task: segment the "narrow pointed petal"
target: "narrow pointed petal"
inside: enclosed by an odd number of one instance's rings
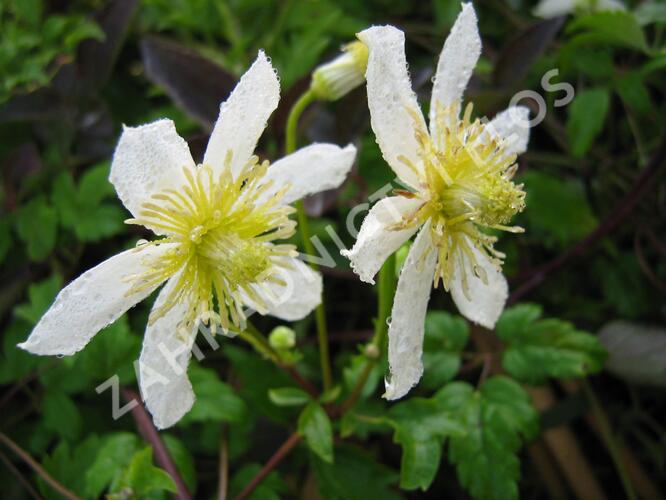
[[[270,166],[264,180],[274,182],[263,197],[266,199],[285,186],[291,186],[282,199],[282,203],[289,204],[308,195],[340,186],[347,176],[353,164],[356,154],[356,148],[350,144],[344,148],[331,144],[314,144],[303,148],[279,160]]]
[[[83,349],[97,332],[113,322],[125,312],[150,294],[159,284],[136,293],[129,293],[133,283],[126,278],[149,270],[149,262],[165,254],[174,245],[166,244],[157,246],[153,245],[125,251],[112,257],[84,273],[61,291],[50,308],[39,321],[26,341],[18,346],[34,354],[47,355],[71,355]]]
[[[136,127],[124,127],[122,134],[113,156],[109,179],[114,186],[120,199],[128,210],[136,217],[139,213],[141,205],[149,200],[150,196],[168,188],[180,188],[185,182],[183,167],[195,167],[187,142],[179,136],[173,122],[167,119]]]
[[[390,25],[370,28],[358,34],[358,38],[369,47],[369,56],[366,74],[368,102],[371,119],[371,125],[384,158],[401,181],[414,188],[418,188],[422,163],[418,155],[419,145],[414,131],[427,134],[427,129],[409,78],[404,47],[404,33]],[[406,158],[413,168],[404,162],[400,157]]]
[[[220,113],[215,125],[206,150],[203,163],[212,166],[219,174],[224,169],[225,162],[230,154],[231,168],[235,176],[250,158],[262,133],[266,127],[268,119],[277,106],[280,92],[279,83],[276,73],[263,51],[259,51],[257,58],[253,64],[243,76],[227,100],[221,104]]]
[[[391,228],[401,222],[403,217],[413,215],[424,202],[419,199],[410,199],[400,196],[382,198],[369,212],[363,222],[355,244],[351,250],[342,250],[341,254],[350,259],[350,265],[362,281],[374,284],[374,278],[386,259],[416,232],[419,226],[415,225],[406,229],[396,230]]]
[[[310,268],[307,264],[296,258],[285,258],[277,260],[280,264],[273,276],[284,281],[284,285],[273,283],[264,283],[254,289],[264,301],[267,308],[267,313],[275,317],[288,321],[295,321],[304,318],[321,303],[322,290],[323,286],[321,275]],[[248,300],[247,304],[258,310],[262,309]]]
[[[485,272],[489,284],[485,284],[482,280],[473,273],[472,266],[458,267],[451,282],[450,288],[452,297],[460,313],[472,322],[489,329],[493,329],[504,308],[508,295],[508,284],[501,271],[494,266],[483,253],[479,251],[470,243],[478,264]],[[461,273],[466,273],[470,299],[465,296]]]
[[[420,231],[409,253],[401,272],[394,301],[388,335],[389,339],[389,349],[388,356],[391,376],[385,381],[386,387],[384,398],[391,400],[402,398],[419,381],[423,373],[422,354],[425,319],[428,303],[432,287],[437,257],[437,252],[433,245],[430,232],[430,222],[427,222]]]
[[[195,399],[192,387],[187,374],[187,370],[191,355],[191,350],[197,332],[195,324],[185,327],[178,327],[188,309],[188,303],[179,303],[170,309],[161,317],[147,327],[139,360],[139,382],[142,396],[157,428],[162,429],[172,426],[182,418],[191,408]],[[172,278],[160,293],[153,308],[153,312],[162,305],[179,280]]]
[[[513,106],[497,114],[487,125],[486,130],[493,136],[506,140],[506,153],[519,155],[526,151],[529,140],[530,131],[529,120],[529,109],[524,106]]]
[[[543,0],[533,9],[533,14],[538,17],[545,18],[551,18],[572,13],[575,7],[575,0]]]
[[[433,85],[429,117],[430,129],[434,138],[437,133],[435,115],[438,109],[445,108],[460,102],[481,52],[481,41],[477,25],[477,17],[471,2],[463,4],[462,10],[458,17],[447,38],[439,58]]]

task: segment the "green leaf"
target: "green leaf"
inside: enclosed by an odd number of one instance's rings
[[[566,127],[571,153],[576,157],[583,157],[603,129],[610,102],[609,94],[607,90],[602,88],[596,88],[578,92],[569,107],[569,113]]]
[[[425,324],[424,352],[423,356],[424,368],[424,375],[421,385],[427,389],[438,389],[455,376],[460,366],[460,353],[468,341],[469,331],[467,324],[462,318],[453,316],[443,311],[432,311],[427,314]]]
[[[447,437],[465,431],[462,427],[445,414],[445,407],[439,399],[411,398],[392,407],[386,418],[386,422],[394,428],[393,441],[401,445],[403,450],[400,475],[400,486],[404,489],[413,489],[420,488],[425,491],[433,481],[440,464],[443,442]]]
[[[309,396],[305,391],[294,387],[285,387],[281,388],[270,389],[268,392],[269,398],[276,406],[298,406],[303,405],[309,402],[311,398]]]
[[[534,437],[538,429],[538,415],[531,403],[529,397],[518,383],[506,377],[498,376],[488,379],[477,392],[470,384],[462,382],[452,382],[435,395],[447,412],[447,416],[456,421],[465,428],[466,432],[461,435],[453,435],[449,438],[448,457],[450,462],[456,466],[458,478],[462,486],[467,489],[473,498],[487,500],[509,500],[518,498],[517,482],[520,476],[520,465],[517,453],[522,443],[522,439]]]
[[[375,457],[356,447],[348,446],[343,446],[336,450],[336,459],[334,464],[328,464],[315,456],[311,461],[321,497],[326,500],[365,500],[373,498],[378,498],[384,500],[396,500],[402,498],[393,488],[398,479],[397,472],[385,466]]]
[[[333,434],[330,419],[324,410],[318,403],[311,401],[303,410],[299,416],[298,425],[298,431],[303,437],[306,443],[311,450],[326,462],[333,463]]]
[[[189,378],[192,384],[196,398],[195,402],[191,410],[182,420],[183,424],[194,422],[239,422],[247,415],[247,408],[244,402],[229,385],[222,381],[214,370],[204,368],[194,363],[189,370]]]
[[[77,407],[69,396],[61,392],[47,391],[42,404],[42,417],[45,428],[52,430],[60,436],[71,441],[75,440],[80,435],[83,424],[83,420]]]
[[[613,45],[633,49],[644,52],[649,51],[645,35],[634,15],[624,11],[604,11],[581,16],[573,20],[566,29],[567,34],[573,35],[572,42],[579,44],[591,44]]]
[[[149,446],[134,454],[130,462],[121,479],[113,486],[112,491],[108,498],[115,500],[126,498],[123,490],[129,489],[132,493],[134,497],[141,498],[150,493],[158,491],[166,491],[174,493],[178,490],[173,480],[164,470],[153,465],[152,452],[152,448]]]
[[[521,175],[520,182],[524,183],[527,194],[526,203],[530,210],[525,210],[521,220],[526,220],[527,234],[534,238],[538,243],[551,248],[558,248],[565,247],[581,239],[596,227],[597,222],[587,202],[583,188],[580,182],[576,180],[562,180],[551,175],[536,171],[532,171]]]
[[[59,275],[54,275],[48,279],[35,284],[30,285],[28,289],[28,302],[16,306],[14,310],[14,314],[25,321],[32,326],[36,324],[49,307],[53,302],[62,285],[62,279]]]
[[[50,206],[49,206],[44,198],[40,197],[32,200],[18,210],[16,218],[16,227],[19,237],[27,246],[27,252],[30,259],[38,262],[43,260],[50,255],[54,247],[56,239],[57,218],[56,211]]]
[[[496,329],[497,334],[507,345],[503,354],[502,363],[507,372],[521,381],[532,384],[543,384],[549,377],[560,378],[583,377],[601,370],[606,356],[606,351],[596,337],[588,333],[576,330],[570,323],[554,319],[539,319],[541,311],[536,305],[519,305],[505,311],[497,322]]]
[[[342,392],[342,388],[340,385],[336,385],[328,390],[323,392],[319,398],[320,403],[329,404],[335,402],[340,396]]]
[[[133,434],[125,432],[121,432],[106,436],[103,440],[96,457],[85,473],[85,488],[86,496],[93,498],[98,498],[109,486],[113,481],[118,479],[123,470],[129,463],[133,455],[137,450],[139,446],[139,440],[137,436]]]
[[[102,441],[95,435],[91,435],[84,441],[72,449],[67,441],[61,441],[52,453],[44,457],[43,466],[55,479],[81,497],[86,497],[87,476],[86,472],[98,455]],[[43,496],[50,500],[63,500],[61,496],[39,477],[38,486]]]
[[[652,101],[648,90],[644,83],[644,76],[638,71],[629,71],[616,80],[616,88],[618,93],[626,105],[640,115],[646,115],[651,113],[654,109]]]

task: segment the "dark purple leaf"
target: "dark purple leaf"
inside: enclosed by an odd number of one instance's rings
[[[532,25],[520,33],[503,48],[496,63],[493,77],[496,84],[505,88],[510,87],[519,82],[526,76],[529,70],[558,33],[564,22],[565,16],[544,20]]]
[[[86,40],[79,46],[78,66],[81,78],[84,82],[87,91],[93,91],[100,88],[106,81],[110,75],[113,65],[127,33],[132,18],[136,10],[139,0],[112,0],[93,17],[105,35],[104,40],[100,41],[94,40]]]
[[[235,85],[237,79],[226,70],[197,52],[176,42],[160,37],[146,37],[141,42],[141,50],[147,77],[152,81],[162,87],[178,106],[209,130],[211,130],[219,112],[220,103],[226,99]]]

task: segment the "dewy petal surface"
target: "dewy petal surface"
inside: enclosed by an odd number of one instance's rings
[[[451,295],[460,313],[471,321],[491,330],[502,312],[508,296],[508,284],[501,271],[491,263],[486,255],[480,252],[477,248],[470,244],[472,250],[479,266],[484,270],[489,284],[485,284],[482,280],[474,274],[471,266],[458,266],[450,285]],[[467,273],[467,282],[470,300],[465,296],[461,273]]]
[[[276,270],[275,277],[285,282],[285,285],[266,282],[254,288],[262,298],[267,306],[267,313],[271,315],[286,321],[294,321],[302,319],[321,303],[321,298],[323,285],[321,275],[310,268],[307,264],[296,258],[284,257],[275,260],[279,264]],[[255,308],[255,304],[248,300],[248,305]]]
[[[190,326],[179,329],[179,325],[187,313],[189,305],[184,303],[178,303],[163,315],[147,326],[139,361],[139,382],[142,396],[157,428],[162,429],[174,424],[191,409],[195,398],[187,373],[192,347],[196,334],[196,323],[191,323]],[[171,278],[167,284],[161,291],[153,308],[154,312],[163,304],[178,282],[177,276]]]
[[[134,305],[145,298],[157,287],[159,283],[135,293],[129,293],[133,283],[124,279],[129,276],[144,273],[148,268],[147,261],[159,258],[172,248],[171,243],[162,245],[150,245],[125,251],[114,256],[82,274],[59,293],[54,302],[35,327],[27,340],[18,346],[34,354],[47,355],[71,355],[81,350],[92,338],[96,333],[114,321]]]
[[[355,243],[351,250],[344,250],[340,253],[350,259],[350,265],[359,276],[362,281],[374,284],[374,278],[386,259],[416,232],[418,225],[413,225],[405,229],[392,229],[395,225],[400,223],[404,217],[415,213],[424,202],[419,199],[410,199],[400,196],[386,197],[376,203],[365,217]]]
[[[253,64],[243,76],[227,100],[221,104],[220,113],[213,130],[204,157],[204,164],[212,166],[217,174],[221,173],[230,153],[232,172],[236,175],[248,161],[253,152],[260,137],[266,127],[268,119],[278,104],[280,91],[278,77],[263,51],[259,51],[257,58]]]
[[[506,141],[505,150],[505,154],[521,154],[526,151],[529,140],[530,131],[529,122],[529,109],[524,106],[513,106],[497,114],[487,125],[486,129],[490,134]]]
[[[263,181],[273,181],[273,184],[264,197],[269,197],[288,184],[289,188],[281,200],[281,204],[289,204],[311,194],[338,187],[344,181],[352,166],[356,155],[356,148],[352,145],[348,145],[344,148],[331,144],[313,144],[297,151],[273,163],[268,169]]]
[[[420,379],[423,373],[422,352],[426,310],[432,287],[437,255],[431,239],[430,222],[428,221],[421,229],[408,255],[400,275],[394,302],[388,334],[389,340],[389,350],[388,355],[390,370],[390,377],[386,382],[385,398],[391,400],[403,397]]]
[[[404,47],[404,34],[399,30],[391,26],[371,27],[358,34],[358,38],[369,47],[369,56],[366,75],[368,102],[371,119],[371,125],[384,158],[394,171],[401,181],[414,188],[418,188],[421,161],[418,155],[418,143],[414,132],[415,128],[427,133],[425,123],[409,78]],[[413,167],[407,165],[405,158]]]
[[[138,216],[142,203],[146,202],[152,195],[169,188],[180,189],[185,182],[183,167],[195,167],[187,142],[179,136],[173,122],[167,118],[137,127],[124,127],[123,131],[113,157],[109,179],[114,186],[119,197],[125,206],[134,216]]]
[[[435,114],[438,109],[448,107],[460,101],[481,53],[481,39],[478,31],[476,14],[471,3],[464,3],[460,13],[446,40],[438,61],[433,87],[430,108],[430,121],[431,133],[434,137],[437,133],[434,129],[436,123]]]

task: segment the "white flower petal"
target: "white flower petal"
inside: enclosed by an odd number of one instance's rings
[[[477,25],[477,17],[471,2],[463,4],[462,9],[446,40],[439,58],[433,86],[430,109],[430,127],[433,137],[437,135],[435,114],[439,107],[446,108],[460,101],[481,53],[481,41]]]
[[[388,335],[389,341],[388,356],[391,376],[385,381],[386,389],[384,397],[390,400],[401,398],[419,381],[423,372],[422,351],[426,310],[432,288],[437,256],[437,252],[432,242],[430,231],[430,222],[428,221],[421,230],[411,248],[401,272],[394,301]]]
[[[266,304],[268,314],[287,321],[295,321],[303,318],[321,303],[322,290],[323,286],[321,275],[310,268],[307,264],[296,258],[283,257],[275,260],[279,264],[275,269],[273,276],[284,281],[284,285],[272,283],[265,283],[255,287],[255,291],[260,295]],[[258,310],[261,309],[247,299],[247,304]]]
[[[506,142],[506,153],[511,154],[521,154],[526,151],[529,140],[530,131],[529,118],[529,109],[524,106],[513,106],[499,113],[487,124],[486,129],[492,136],[504,139]]]
[[[404,34],[399,30],[391,26],[371,27],[358,34],[358,38],[369,47],[369,56],[366,74],[368,102],[372,127],[384,158],[401,180],[413,188],[419,188],[419,174],[399,159],[403,156],[420,172],[422,168],[422,163],[418,155],[419,146],[415,134],[415,128],[427,134],[427,129],[413,89],[408,72],[404,48]]]
[[[460,313],[471,321],[491,330],[503,311],[508,295],[508,284],[501,271],[492,264],[487,257],[469,242],[478,264],[485,272],[488,281],[487,285],[478,277],[474,273],[467,259],[464,267],[457,266],[450,285],[451,295]],[[462,273],[466,273],[470,300],[466,296],[463,288]]]
[[[179,188],[185,181],[183,167],[195,167],[187,142],[179,136],[173,122],[167,118],[137,127],[125,127],[113,156],[109,179],[114,186],[119,197],[127,209],[136,217],[142,204],[149,201],[150,196],[168,188]]]
[[[147,271],[148,260],[158,258],[172,248],[173,244],[153,245],[128,250],[114,256],[82,274],[59,293],[54,302],[35,327],[26,341],[18,346],[34,354],[47,355],[71,355],[83,349],[97,332],[113,322],[125,312],[150,294],[159,285],[127,296],[132,284],[124,278]]]
[[[575,5],[575,0],[541,0],[538,5],[534,8],[533,13],[535,16],[543,18],[551,18],[567,14],[574,11]]]
[[[418,225],[402,230],[391,230],[390,228],[401,221],[405,215],[413,214],[424,202],[418,198],[410,199],[400,196],[384,198],[374,205],[365,218],[360,229],[356,242],[351,250],[342,250],[341,254],[350,259],[350,264],[352,268],[359,276],[362,281],[374,284],[374,277],[377,273],[386,259],[416,232]]]
[[[351,144],[344,148],[331,144],[313,144],[297,151],[279,160],[270,166],[264,180],[272,180],[273,184],[264,195],[265,200],[289,183],[290,188],[281,200],[285,205],[311,194],[338,187],[345,179],[353,164],[357,149]]]
[[[211,166],[219,173],[224,167],[227,154],[231,153],[231,165],[234,176],[245,165],[253,153],[257,143],[267,124],[268,119],[278,104],[280,91],[278,77],[263,51],[259,51],[257,58],[248,71],[244,74],[227,100],[221,104],[220,113],[213,130],[205,153],[203,163]]]
[[[188,329],[179,329],[179,325],[188,309],[188,303],[178,303],[153,323],[147,325],[139,361],[139,382],[142,396],[157,428],[161,429],[172,426],[190,410],[194,402],[195,398],[187,373],[192,347],[197,331],[196,324],[191,325]],[[173,276],[160,293],[153,307],[153,311],[162,305],[179,280]]]

